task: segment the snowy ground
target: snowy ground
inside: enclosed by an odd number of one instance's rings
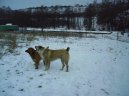
[[[29,38],[26,36],[21,35],[20,37],[16,38],[15,46],[14,50],[10,51],[8,46],[4,45],[0,47],[1,48],[0,65],[0,96],[128,96],[129,94],[129,43],[119,41],[115,40],[111,40],[103,38],[104,39],[90,38],[67,37],[66,38],[56,37],[50,37],[36,36]],[[65,48],[69,46],[70,47],[70,51],[69,72],[62,71],[58,70],[61,68],[61,62],[58,60],[51,63],[51,67],[49,71],[44,71],[44,66],[42,60],[40,63],[39,69],[37,70],[34,69],[34,64],[29,55],[24,51],[29,47],[33,47],[36,45],[41,45],[46,47],[48,46],[52,49]],[[4,40],[0,39],[3,43]]]

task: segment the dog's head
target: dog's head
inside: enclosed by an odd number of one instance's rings
[[[33,54],[35,51],[35,49],[34,49],[30,47],[31,48],[29,48],[26,50],[24,51],[30,54]]]
[[[46,48],[42,46],[35,46],[36,51],[43,50]]]
[[[44,48],[46,47],[40,46],[35,46],[36,51],[42,50],[43,51],[46,49],[50,48],[48,47]]]

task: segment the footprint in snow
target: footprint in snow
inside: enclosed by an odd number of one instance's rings
[[[101,91],[103,91],[106,95],[110,95],[109,92],[108,93],[105,89],[101,89]]]
[[[39,84],[38,88],[42,88],[41,84],[40,86]]]
[[[24,91],[24,89],[20,89],[19,91]]]

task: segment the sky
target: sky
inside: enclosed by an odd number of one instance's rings
[[[0,7],[4,6],[8,6],[12,9],[21,9],[31,7],[38,7],[42,5],[46,6],[50,6],[54,5],[52,6],[57,5],[73,5],[78,4],[85,5],[93,2],[95,0],[0,0]],[[97,2],[100,2],[102,0],[97,0]]]

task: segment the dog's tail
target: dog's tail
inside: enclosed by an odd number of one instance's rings
[[[68,51],[69,53],[70,47],[67,47],[66,51]]]

